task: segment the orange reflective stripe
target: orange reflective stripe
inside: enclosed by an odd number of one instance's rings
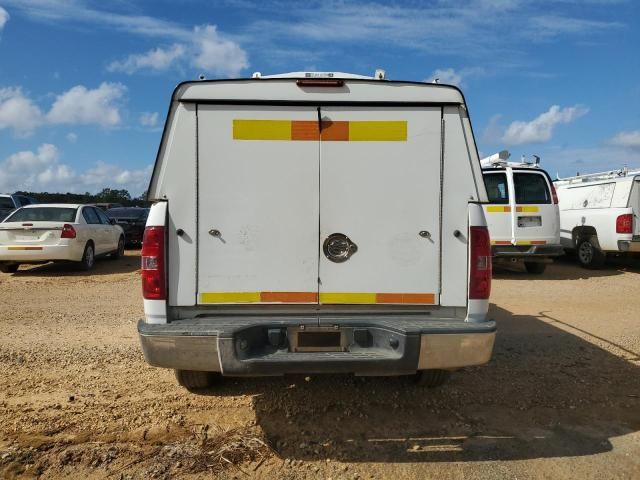
[[[376,296],[376,303],[387,304],[387,303],[400,304],[435,304],[435,295],[431,293],[378,293]]]
[[[291,121],[291,140],[313,140],[317,141],[321,137],[319,136],[318,121]]]
[[[329,141],[349,141],[349,122],[345,121],[329,121],[323,120],[322,125],[322,140]]]
[[[260,302],[287,303],[318,303],[318,292],[261,292],[260,297]]]

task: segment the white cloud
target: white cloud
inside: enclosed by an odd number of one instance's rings
[[[103,82],[97,89],[89,89],[82,85],[75,86],[66,92],[58,96],[47,116],[49,122],[56,124],[96,124],[106,127],[117,126],[121,120],[118,103],[126,91],[126,87],[119,83],[111,83]]]
[[[9,13],[6,10],[0,6],[0,31],[2,31],[2,30],[8,21],[10,17]]]
[[[53,144],[43,144],[35,151],[20,151],[0,161],[0,191],[9,191],[26,190],[30,191],[71,192],[81,193],[87,191],[96,192],[106,187],[127,189],[132,195],[138,195],[147,188],[152,169],[151,165],[141,169],[124,169],[115,165],[99,161],[92,167],[82,172],[77,172],[68,164],[60,162],[60,152]]]
[[[465,79],[475,76],[479,76],[486,75],[486,70],[481,67],[467,67],[459,70],[456,70],[452,68],[437,69],[432,73],[430,77],[424,80],[426,82],[433,82],[436,78],[440,84],[448,84],[457,86],[461,86],[465,83]]]
[[[462,78],[461,74],[456,72],[453,68],[448,68],[446,69],[438,69],[434,71],[431,75],[430,80],[426,81],[432,81],[437,79],[439,83],[459,86],[462,82]]]
[[[206,25],[194,28],[194,42],[196,54],[192,61],[193,66],[203,69],[204,71],[223,76],[238,76],[240,72],[248,66],[247,54],[238,44],[219,35],[215,25]]]
[[[535,143],[542,143],[551,139],[555,126],[559,124],[567,124],[588,113],[588,108],[580,105],[562,108],[557,105],[552,105],[548,111],[543,113],[530,122],[520,121],[513,121],[507,128],[501,140],[506,144],[513,145]]]
[[[248,60],[246,51],[237,43],[220,35],[215,25],[195,26],[187,43],[177,43],[167,48],[158,47],[141,54],[132,54],[122,60],[117,60],[108,65],[107,70],[113,72],[120,72],[131,74],[141,71],[164,71],[174,66],[183,67],[187,66],[199,69],[201,73],[207,73],[218,76],[229,77],[239,76],[240,72],[248,67]]]
[[[185,45],[175,44],[165,49],[161,48],[152,49],[142,54],[131,54],[126,59],[119,61],[114,61],[106,67],[109,72],[123,72],[128,74],[132,74],[140,70],[150,71],[163,71],[169,68],[186,53]]]
[[[640,149],[640,130],[633,131],[624,131],[620,132],[613,137],[609,142],[614,145],[632,149]]]
[[[141,125],[144,127],[154,127],[158,124],[159,116],[158,112],[143,112],[140,116],[139,120]]]
[[[562,35],[583,35],[622,27],[621,23],[569,17],[557,15],[545,15],[531,18],[527,24],[526,33],[529,37],[534,39],[538,38],[545,39]]]
[[[76,143],[78,139],[78,135],[76,133],[72,132],[70,132],[64,137],[71,143]]]
[[[43,115],[39,107],[34,104],[32,100],[24,95],[20,87],[9,87],[7,88],[0,88],[0,129],[13,129],[16,134],[20,136],[26,136],[32,133],[35,128],[42,124],[43,120]]]

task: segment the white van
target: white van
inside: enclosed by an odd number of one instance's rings
[[[449,369],[488,362],[492,351],[496,326],[487,316],[491,271],[489,239],[481,203],[487,200],[464,96],[455,86],[396,81],[346,74],[301,72],[248,79],[185,82],[175,88],[147,196],[153,202],[143,240],[142,273],[145,318],[137,325],[145,357],[151,365],[175,369],[179,383],[188,388],[205,387],[221,375],[250,376],[313,373],[350,372],[362,375],[413,375],[428,386],[443,383]]]
[[[577,176],[555,181],[560,204],[561,242],[567,248],[576,250],[579,263],[588,268],[597,268],[603,265],[607,253],[617,253],[640,252],[640,170],[630,171],[626,169]]]
[[[534,162],[508,162],[509,152],[503,151],[481,160],[484,181],[489,201],[483,208],[486,214],[491,240],[491,246],[494,262],[523,263],[529,273],[542,274],[551,258],[561,255],[565,252],[560,243],[560,228],[558,202],[553,184],[547,172],[539,167],[539,158]]]

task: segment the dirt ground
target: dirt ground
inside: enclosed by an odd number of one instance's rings
[[[585,271],[567,259],[550,266],[543,276],[495,269],[491,313],[500,327],[493,359],[488,365],[456,372],[446,386],[433,390],[413,386],[402,378],[358,378],[347,376],[323,376],[230,380],[197,396],[178,387],[171,372],[146,366],[138,344],[135,324],[142,315],[137,252],[129,252],[125,259],[100,261],[90,275],[55,265],[24,268],[15,275],[0,274],[0,477],[5,478],[228,478],[419,479],[640,478],[640,263],[623,260],[611,261],[605,270]]]

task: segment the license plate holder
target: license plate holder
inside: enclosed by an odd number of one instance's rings
[[[541,216],[518,216],[517,220],[518,224],[518,227],[522,228],[531,227],[541,227],[542,223]]]
[[[297,327],[290,327],[288,333],[290,348],[291,352],[342,352],[347,350],[347,339],[344,331],[338,327],[332,326],[311,326],[301,325]]]

